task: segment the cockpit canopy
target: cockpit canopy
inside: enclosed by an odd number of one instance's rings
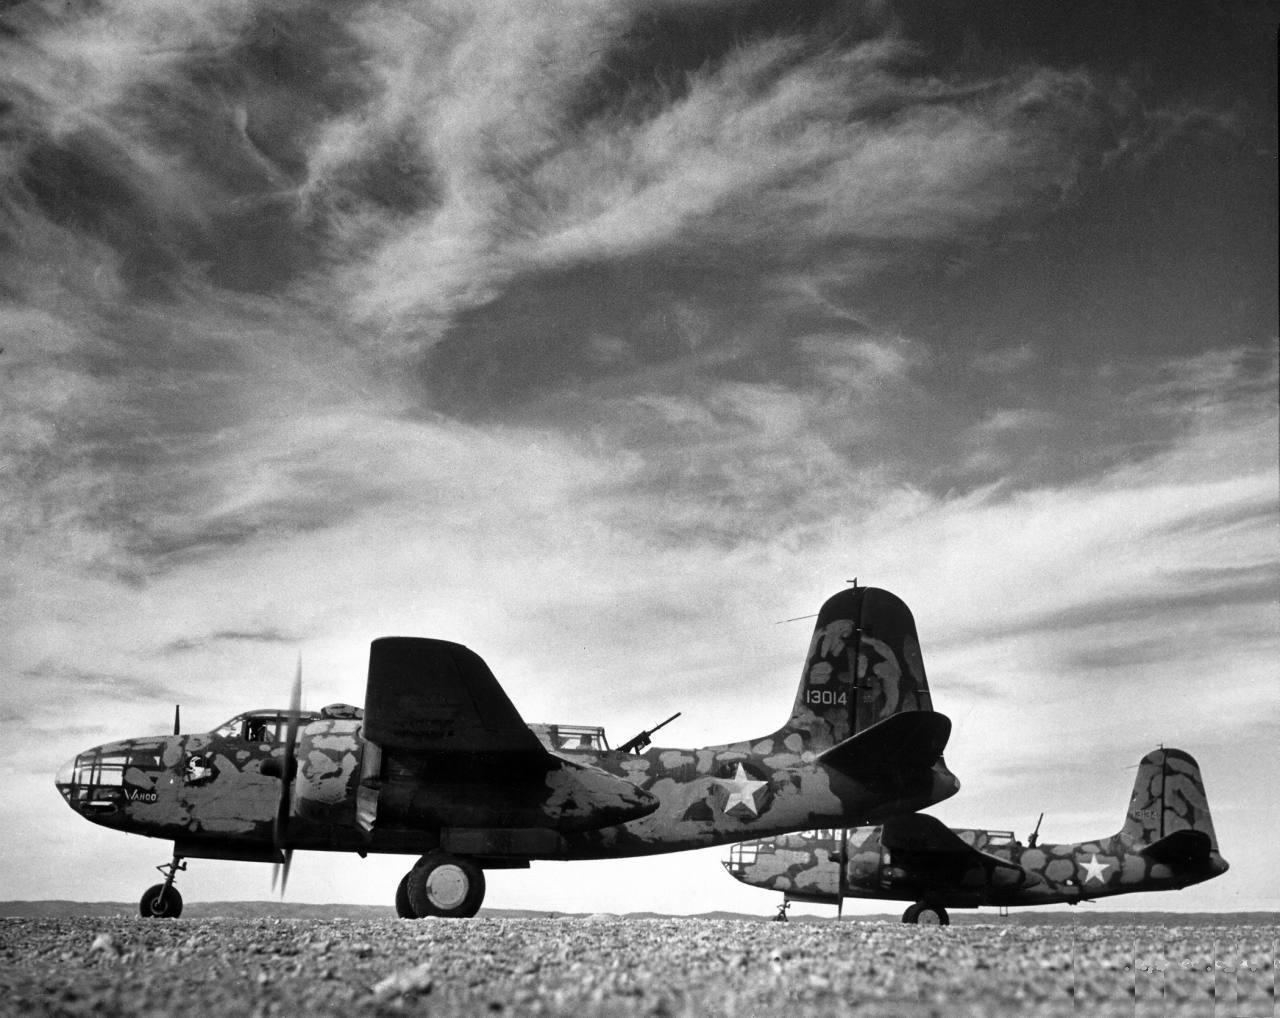
[[[281,742],[286,740],[290,718],[295,718],[299,727],[314,721],[332,719],[350,719],[359,720],[363,718],[363,710],[348,704],[337,703],[326,706],[319,711],[302,711],[295,713],[282,709],[259,709],[239,714],[213,730],[210,735],[262,744]]]
[[[534,734],[550,751],[580,751],[603,752],[610,750],[603,727],[565,724],[550,724],[532,723],[527,726]]]

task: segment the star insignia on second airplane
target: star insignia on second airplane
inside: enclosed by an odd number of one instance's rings
[[[1105,883],[1104,875],[1107,869],[1111,868],[1110,864],[1099,862],[1095,852],[1091,857],[1090,861],[1080,864],[1086,873],[1083,883],[1087,884],[1091,880],[1096,879],[1101,883]]]
[[[768,785],[767,781],[752,779],[745,770],[744,766],[739,762],[734,777],[713,779],[714,783],[725,789],[727,796],[722,808],[724,813],[731,814],[737,809],[743,808],[753,816],[759,816],[759,810],[756,803],[756,792]]]

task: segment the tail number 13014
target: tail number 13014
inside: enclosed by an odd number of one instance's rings
[[[848,701],[848,692],[826,689],[811,688],[806,691],[805,702],[811,705],[846,705]]]

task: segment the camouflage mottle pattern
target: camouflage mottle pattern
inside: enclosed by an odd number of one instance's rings
[[[510,865],[537,858],[580,859],[669,852],[814,827],[859,824],[922,808],[953,795],[959,785],[938,754],[908,772],[847,773],[817,759],[822,752],[901,712],[932,710],[913,618],[899,598],[875,588],[852,588],[829,598],[820,611],[791,716],[780,729],[764,737],[700,749],[651,748],[641,754],[610,752],[598,741],[505,753],[411,752],[371,744],[362,736],[363,712],[340,704],[298,716],[295,777],[289,787],[288,849],[420,853],[438,849],[470,853],[484,865]],[[267,710],[239,715],[210,733],[123,740],[91,749],[58,772],[57,787],[74,811],[102,826],[174,841],[177,856],[271,860],[281,853],[272,836],[281,802],[288,712]],[[859,737],[872,747],[884,728]],[[527,726],[544,739],[549,726]],[[431,675],[422,676],[422,689],[430,691]]]
[[[972,829],[947,829],[931,817],[915,817],[912,836],[894,836],[895,819],[885,826],[793,834],[735,845],[724,865],[739,881],[803,901],[837,903],[843,897],[915,901],[953,907],[1036,905],[1087,900],[1130,892],[1176,889],[1207,880],[1226,871],[1229,864],[1220,856],[1198,765],[1190,755],[1178,749],[1158,749],[1141,760],[1123,830],[1113,836],[1080,843],[1024,845],[1009,832]]]

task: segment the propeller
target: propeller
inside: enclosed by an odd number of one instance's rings
[[[287,827],[290,810],[290,800],[291,784],[295,774],[296,741],[301,704],[301,692],[302,670],[300,654],[291,691],[281,775],[281,796],[273,829],[273,843],[278,857],[282,854],[283,862],[274,862],[272,876],[272,892],[274,893],[278,880],[282,899],[285,892],[293,853],[287,844]]]
[[[173,732],[174,736],[180,734],[180,705],[175,704]]]

